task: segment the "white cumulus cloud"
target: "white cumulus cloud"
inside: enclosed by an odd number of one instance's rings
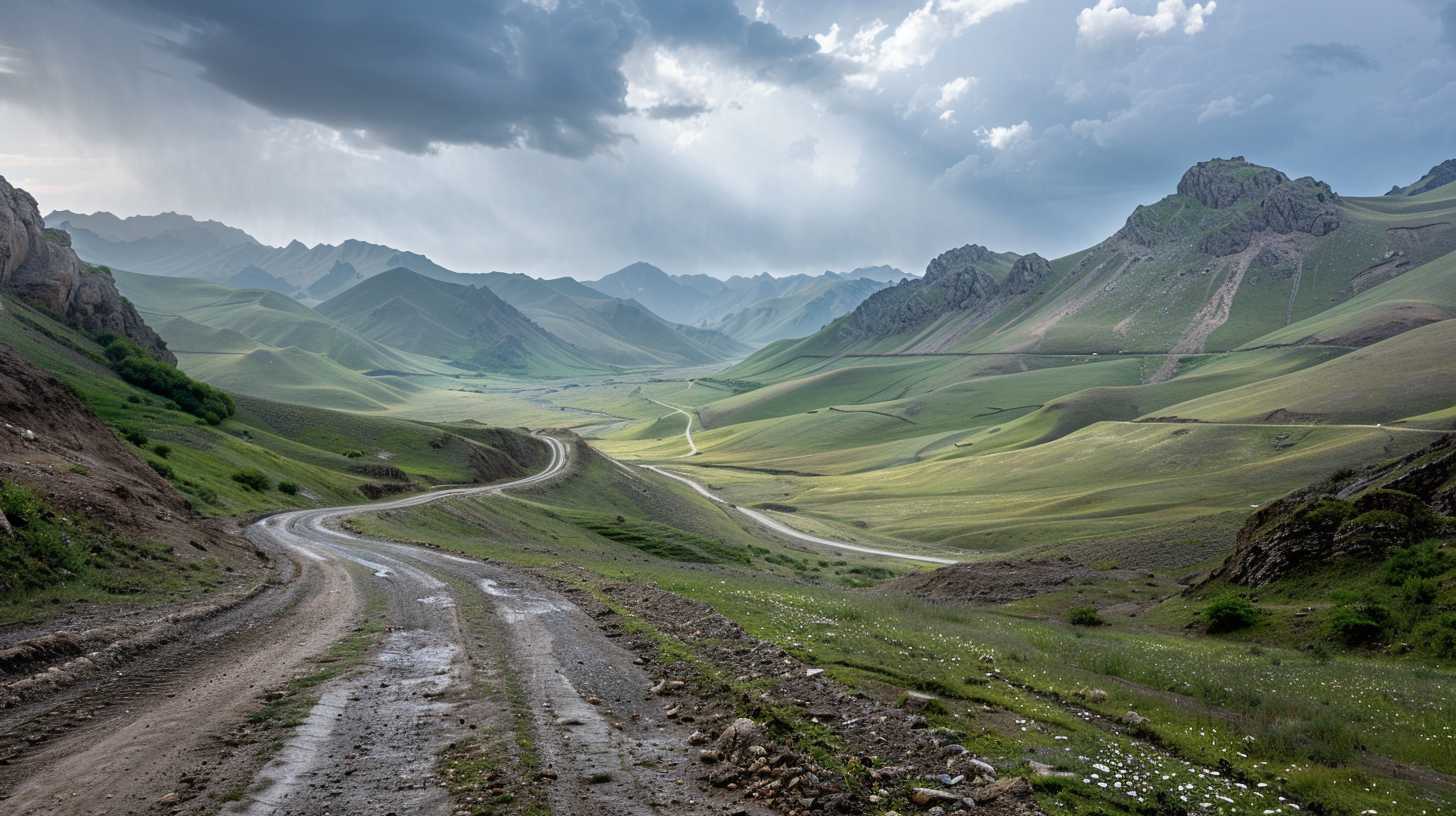
[[[996,14],[1021,4],[1027,0],[927,0],[924,4],[913,10],[893,29],[882,20],[877,19],[859,29],[852,38],[845,40],[839,25],[835,22],[828,33],[814,36],[822,52],[836,55],[858,64],[861,68],[850,76],[851,84],[863,87],[875,87],[880,75],[905,71],[926,65],[933,60],[941,48],[973,26]]]
[[[940,110],[945,111],[950,109],[967,94],[970,89],[977,81],[976,77],[964,76],[950,80],[940,87],[940,94],[935,106]]]
[[[1031,126],[1027,120],[1016,124],[977,129],[976,133],[982,144],[996,150],[1005,150],[1022,143],[1031,136]]]
[[[1095,6],[1082,9],[1077,16],[1078,40],[1094,45],[1130,37],[1138,39],[1162,36],[1180,28],[1188,36],[1196,35],[1204,29],[1207,17],[1216,10],[1216,0],[1188,5],[1185,0],[1160,0],[1152,14],[1138,14],[1121,5],[1122,0],[1098,0]]]

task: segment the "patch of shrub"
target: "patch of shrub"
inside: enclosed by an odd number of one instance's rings
[[[110,337],[103,343],[105,355],[118,375],[127,382],[171,401],[178,409],[194,415],[214,426],[236,413],[236,407],[231,397],[224,392],[209,385],[194,380],[175,367],[150,357],[134,343],[123,338]]]
[[[1340,605],[1332,611],[1327,622],[1327,627],[1331,636],[1350,647],[1370,645],[1379,642],[1384,636],[1392,616],[1387,608],[1374,599],[1366,598],[1355,602]]]
[[[159,457],[164,459],[168,458],[172,450],[169,445],[161,444],[157,444],[152,447],[152,451]]]
[[[1438,546],[1437,542],[1429,541],[1392,550],[1382,566],[1382,576],[1386,583],[1395,586],[1403,585],[1411,578],[1429,579],[1438,577],[1456,566],[1456,559],[1452,558],[1451,554]]]
[[[1322,498],[1308,509],[1304,514],[1304,521],[1311,526],[1321,530],[1333,531],[1346,521],[1354,512],[1354,506],[1352,502],[1330,498]]]
[[[1253,626],[1258,621],[1259,613],[1257,607],[1244,597],[1231,593],[1226,593],[1212,599],[1202,610],[1202,616],[1207,626],[1207,631],[1216,634],[1236,631]]]
[[[168,480],[175,478],[175,473],[172,467],[166,463],[155,460],[148,460],[149,466],[159,475]]]
[[[260,492],[267,492],[272,486],[271,480],[267,475],[256,469],[248,469],[232,474],[231,479],[247,488]]]
[[[124,428],[119,430],[125,440],[138,447],[144,447],[148,442],[148,438],[144,432],[139,429],[133,428]]]
[[[1077,626],[1091,627],[1100,626],[1105,623],[1095,608],[1088,606],[1074,608],[1069,611],[1067,619],[1070,624]]]
[[[343,452],[343,456],[350,459],[363,458],[364,454],[363,450],[351,449]]]
[[[296,483],[287,481],[280,481],[277,487],[280,492],[291,496],[299,494],[299,487]]]

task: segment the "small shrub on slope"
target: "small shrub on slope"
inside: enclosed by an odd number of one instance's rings
[[[1213,598],[1204,608],[1202,614],[1209,632],[1216,634],[1236,631],[1254,626],[1258,619],[1258,609],[1248,600],[1240,596],[1230,593]]]

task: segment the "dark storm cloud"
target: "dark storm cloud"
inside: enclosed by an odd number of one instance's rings
[[[1288,58],[1296,64],[1314,73],[1329,74],[1345,71],[1372,71],[1378,69],[1378,64],[1357,46],[1336,42],[1320,43],[1308,43],[1295,46],[1288,54]]]
[[[702,102],[681,102],[677,103],[662,103],[653,105],[643,109],[642,112],[651,119],[671,121],[689,119],[711,112],[711,107]]]
[[[789,38],[772,25],[747,20],[728,0],[644,0],[637,7],[610,0],[563,0],[549,8],[520,0],[466,0],[433,6],[428,12],[395,0],[330,0],[315,3],[242,1],[133,0],[124,7],[162,29],[170,50],[201,67],[203,79],[274,114],[318,122],[360,139],[419,154],[441,144],[525,147],[570,157],[588,156],[623,139],[610,120],[631,111],[626,102],[627,82],[621,67],[626,53],[642,38],[713,49],[765,79],[786,83],[825,78],[830,70],[811,38]]]
[[[715,49],[729,56],[762,79],[787,84],[833,82],[839,78],[839,68],[831,58],[819,53],[818,43],[811,37],[790,37],[773,24],[750,20],[739,12],[733,0],[636,0],[642,16],[650,23],[654,38],[670,45],[688,45]]]

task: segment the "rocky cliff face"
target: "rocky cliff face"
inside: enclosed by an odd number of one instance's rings
[[[1203,234],[1198,238],[1200,251],[1218,257],[1234,254],[1248,248],[1257,233],[1325,235],[1340,227],[1339,198],[1326,183],[1308,177],[1292,180],[1278,170],[1253,164],[1240,156],[1201,162],[1188,170],[1179,182],[1176,195],[1220,212],[1207,216]],[[1189,233],[1168,223],[1166,203],[1177,198],[1149,207],[1138,207],[1116,237],[1150,248],[1168,240],[1188,240]]]
[[[13,187],[0,176],[0,290],[78,330],[91,334],[108,333],[129,338],[158,359],[175,364],[175,359],[159,336],[147,326],[130,302],[120,295],[108,270],[87,265],[72,251],[67,233],[44,228],[35,200],[25,191]]]
[[[911,331],[951,312],[968,312],[973,314],[990,314],[1012,297],[1029,292],[1051,273],[1050,264],[1036,254],[1017,258],[1004,281],[998,282],[986,269],[1005,260],[985,247],[972,244],[947,251],[931,261],[921,279],[908,279],[872,295],[847,317],[843,330],[856,337],[885,337]]]
[[[1260,586],[1337,558],[1382,558],[1390,548],[1409,544],[1450,528],[1446,516],[1456,513],[1456,435],[1446,435],[1427,448],[1398,460],[1339,475],[1291,494],[1262,508],[1250,517],[1237,536],[1234,552],[1209,580],[1222,579],[1246,586]]]

